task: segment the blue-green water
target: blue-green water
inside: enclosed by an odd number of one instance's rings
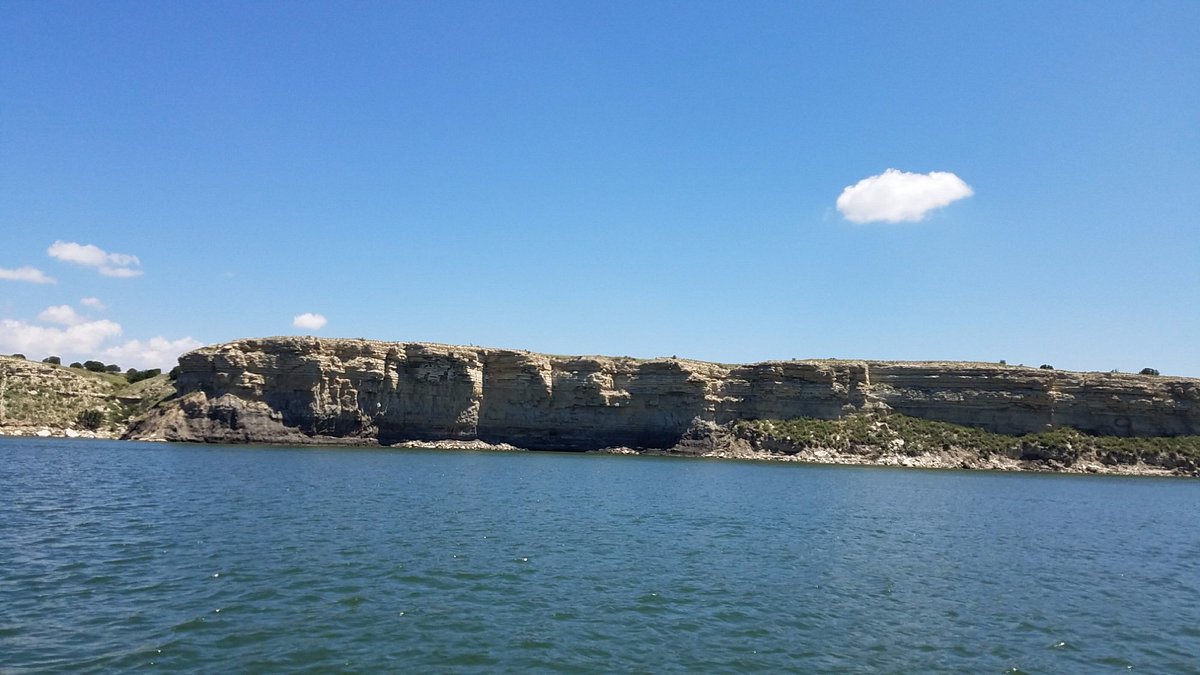
[[[1200,481],[877,469],[591,455],[200,446],[0,438],[0,672],[135,670],[210,672],[352,671],[773,672],[1200,672]]]

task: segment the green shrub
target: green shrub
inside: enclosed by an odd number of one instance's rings
[[[105,372],[106,366],[101,362],[93,360],[83,362],[82,367],[87,370],[93,372]]]
[[[44,363],[55,365],[61,365],[61,358],[57,356],[48,356],[41,361]]]
[[[1160,372],[1156,369],[1152,368],[1143,368],[1138,374],[1148,376],[1159,376]]]
[[[104,420],[104,415],[102,411],[94,409],[82,410],[77,417],[77,424],[86,429],[94,431],[100,427]]]
[[[134,383],[157,376],[161,374],[161,369],[149,369],[141,371],[131,367],[125,374],[126,379],[130,384]]]

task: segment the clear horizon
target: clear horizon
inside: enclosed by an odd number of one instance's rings
[[[1189,2],[975,6],[936,2],[914,6],[697,3],[289,4],[278,2],[120,5],[7,2],[0,11],[0,353],[112,361],[125,368],[169,367],[180,351],[239,338],[294,334],[483,345],[551,353],[681,357],[729,363],[818,358],[999,362],[1085,371],[1158,369],[1164,375],[1200,376],[1200,123],[1200,4]]]

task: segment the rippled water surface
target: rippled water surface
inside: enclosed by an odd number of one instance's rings
[[[351,671],[934,672],[1200,672],[1200,482],[1193,480],[972,473],[587,455],[201,446],[0,438],[0,672],[150,670],[209,672]]]

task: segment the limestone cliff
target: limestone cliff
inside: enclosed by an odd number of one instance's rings
[[[613,446],[668,447],[680,440],[695,417],[721,424],[741,419],[836,418],[859,411],[894,411],[915,417],[981,427],[993,432],[1019,434],[1065,425],[1098,435],[1165,436],[1200,434],[1200,379],[1102,373],[1080,373],[978,363],[830,361],[782,361],[745,365],[726,365],[678,359],[643,360],[593,356],[553,356],[516,350],[359,340],[286,337],[244,340],[205,348],[181,356],[177,396],[133,424],[129,437],[212,442],[282,442],[334,440],[391,443],[412,440],[479,440],[534,449],[591,449]]]

